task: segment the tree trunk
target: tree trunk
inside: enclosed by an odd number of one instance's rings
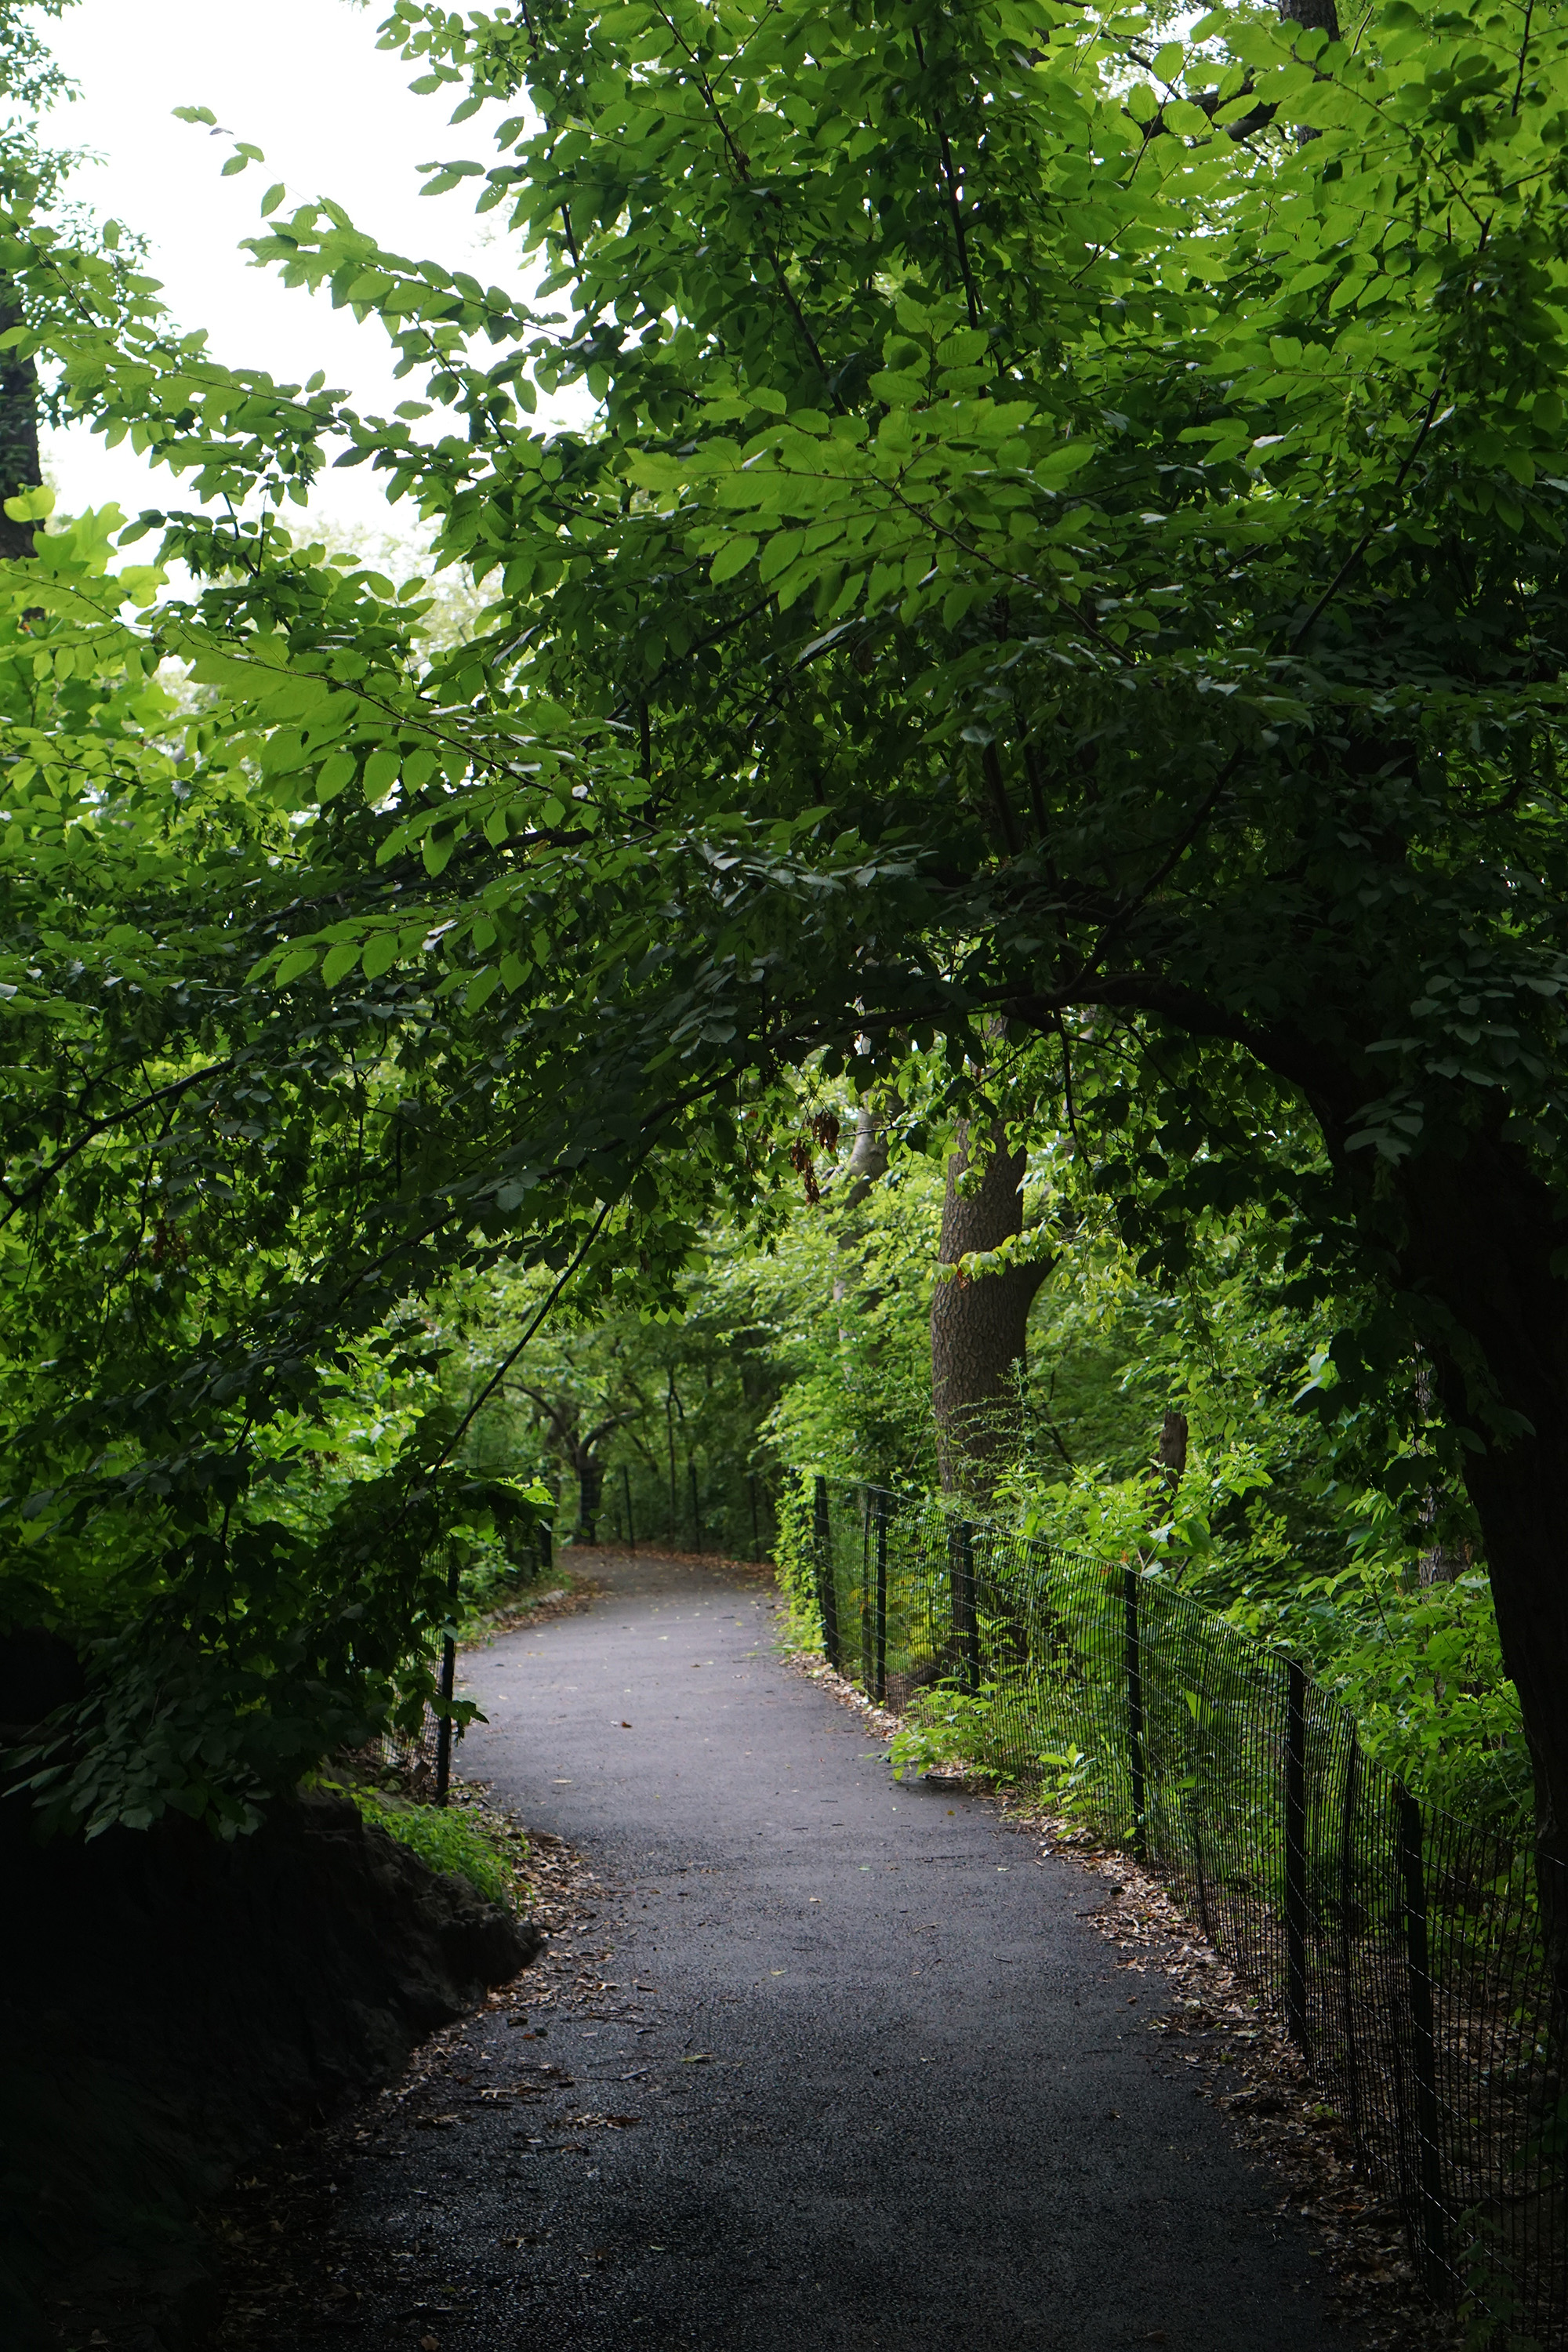
[[[604,1475],[602,1465],[595,1455],[584,1453],[578,1455],[574,1464],[579,1488],[577,1535],[589,1546],[596,1544],[596,1523],[602,1506]]]
[[[42,478],[38,445],[37,371],[31,357],[18,359],[13,351],[0,352],[0,559],[27,559],[33,557],[36,523],[16,521],[4,513],[4,500],[39,485]],[[21,307],[14,287],[0,286],[0,331],[21,324]]]
[[[841,1305],[850,1293],[861,1262],[853,1255],[863,1237],[864,1228],[851,1221],[876,1182],[886,1173],[889,1159],[885,1130],[878,1117],[878,1105],[874,1102],[859,1105],[856,1116],[856,1135],[851,1153],[837,1181],[835,1196],[843,1216],[837,1244],[840,1256],[840,1270],[836,1273],[833,1296],[836,1305]]]
[[[1173,1495],[1185,1473],[1189,1428],[1187,1417],[1173,1406],[1164,1412],[1156,1457],[1158,1474],[1163,1486]]]
[[[943,1491],[963,1493],[983,1508],[991,1503],[998,1472],[1021,1451],[1023,1384],[1027,1315],[1048,1265],[1017,1265],[978,1276],[938,1279],[931,1305],[932,1402],[937,1429],[940,1474]],[[1022,1179],[1026,1157],[1022,1150],[1008,1150],[1001,1125],[992,1128],[992,1151],[978,1189],[965,1198],[956,1181],[970,1164],[968,1125],[963,1122],[949,1162],[939,1251],[941,1266],[951,1266],[969,1254],[993,1251],[1023,1230]]]
[[[1466,1485],[1480,1523],[1506,1667],[1518,1689],[1534,1777],[1542,1898],[1563,1999],[1568,2000],[1568,1486],[1562,1434],[1568,1423],[1568,1285],[1553,1266],[1563,1238],[1552,1194],[1518,1151],[1480,1137],[1462,1160],[1435,1151],[1408,1165],[1400,1185],[1409,1225],[1404,1286],[1439,1298],[1459,1326],[1456,1342],[1444,1353],[1432,1347],[1448,1417],[1483,1441],[1466,1454]],[[1490,1428],[1475,1366],[1464,1362],[1467,1339],[1475,1342],[1514,1432]]]
[[[1279,0],[1278,14],[1282,20],[1298,22],[1306,29],[1320,29],[1325,32],[1331,42],[1341,37],[1335,0]]]

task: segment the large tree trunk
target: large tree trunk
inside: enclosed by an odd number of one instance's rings
[[[1335,0],[1279,0],[1278,14],[1282,20],[1295,21],[1307,29],[1321,29],[1331,40],[1339,40],[1341,34]]]
[[[18,522],[4,513],[4,500],[39,485],[42,478],[38,446],[37,372],[31,357],[17,359],[14,352],[0,352],[0,559],[26,559],[33,557],[36,522]],[[15,289],[0,280],[0,331],[21,324],[22,312]]]
[[[1020,1453],[1026,1322],[1032,1300],[1049,1269],[1047,1264],[1016,1265],[973,1277],[938,1278],[931,1307],[932,1400],[937,1429],[940,1474],[943,1491],[965,1495],[983,1507],[990,1504],[998,1473]],[[1022,1231],[1025,1151],[1008,1149],[1001,1126],[992,1129],[993,1148],[978,1189],[965,1197],[956,1181],[970,1165],[969,1128],[963,1122],[949,1161],[939,1253],[942,1268],[973,1253],[991,1252]]]
[[[1461,1160],[1435,1151],[1407,1165],[1400,1185],[1409,1225],[1405,1283],[1440,1299],[1459,1328],[1446,1354],[1433,1349],[1448,1417],[1483,1441],[1466,1454],[1466,1484],[1481,1526],[1506,1666],[1518,1689],[1534,1774],[1542,1888],[1564,1998],[1568,1998],[1568,1285],[1552,1265],[1564,1241],[1551,1192],[1514,1150],[1482,1137]],[[1483,1386],[1489,1371],[1511,1431],[1491,1427]],[[1474,1341],[1483,1363],[1465,1364],[1465,1339]]]
[[[604,1474],[602,1463],[593,1452],[574,1449],[573,1466],[578,1482],[578,1538],[587,1545],[596,1545],[596,1523],[602,1506]]]

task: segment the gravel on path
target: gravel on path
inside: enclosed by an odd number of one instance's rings
[[[574,2352],[1349,2352],[1352,2340],[1330,2316],[1314,2241],[1145,2029],[1166,1998],[1153,1975],[1128,1975],[1084,1917],[1086,1877],[1003,1827],[994,1807],[938,1782],[896,1782],[867,1727],[780,1658],[780,1601],[769,1586],[686,1562],[594,1556],[605,1590],[589,1612],[507,1634],[465,1656],[467,1686],[489,1719],[463,1740],[460,1765],[531,1824],[578,1847],[599,1879],[602,1904],[517,1990],[542,2039],[494,2010],[471,2021],[448,2065],[466,2068],[441,2130],[406,2131],[341,2169],[321,2224],[354,2301],[338,2318],[377,2344],[496,2352],[565,2344]],[[329,2306],[272,2336],[280,2352],[333,2323]]]

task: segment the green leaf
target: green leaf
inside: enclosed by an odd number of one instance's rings
[[[330,756],[322,764],[317,774],[317,795],[320,802],[325,803],[335,797],[354,781],[357,771],[357,761],[353,753],[340,751]]]
[[[360,961],[361,950],[357,943],[339,942],[329,950],[321,969],[322,983],[329,988],[334,987]]]
[[[398,935],[395,932],[380,932],[371,938],[363,949],[362,968],[366,978],[374,980],[394,966],[398,961],[400,950]]]
[[[727,541],[711,561],[710,576],[713,585],[719,585],[734,577],[744,569],[756,554],[759,542],[755,537],[741,534]]]

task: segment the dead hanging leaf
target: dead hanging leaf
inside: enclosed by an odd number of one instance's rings
[[[821,1192],[815,1171],[814,1154],[806,1144],[798,1141],[792,1146],[789,1156],[791,1164],[802,1178],[807,1203],[814,1206],[820,1202]]]

